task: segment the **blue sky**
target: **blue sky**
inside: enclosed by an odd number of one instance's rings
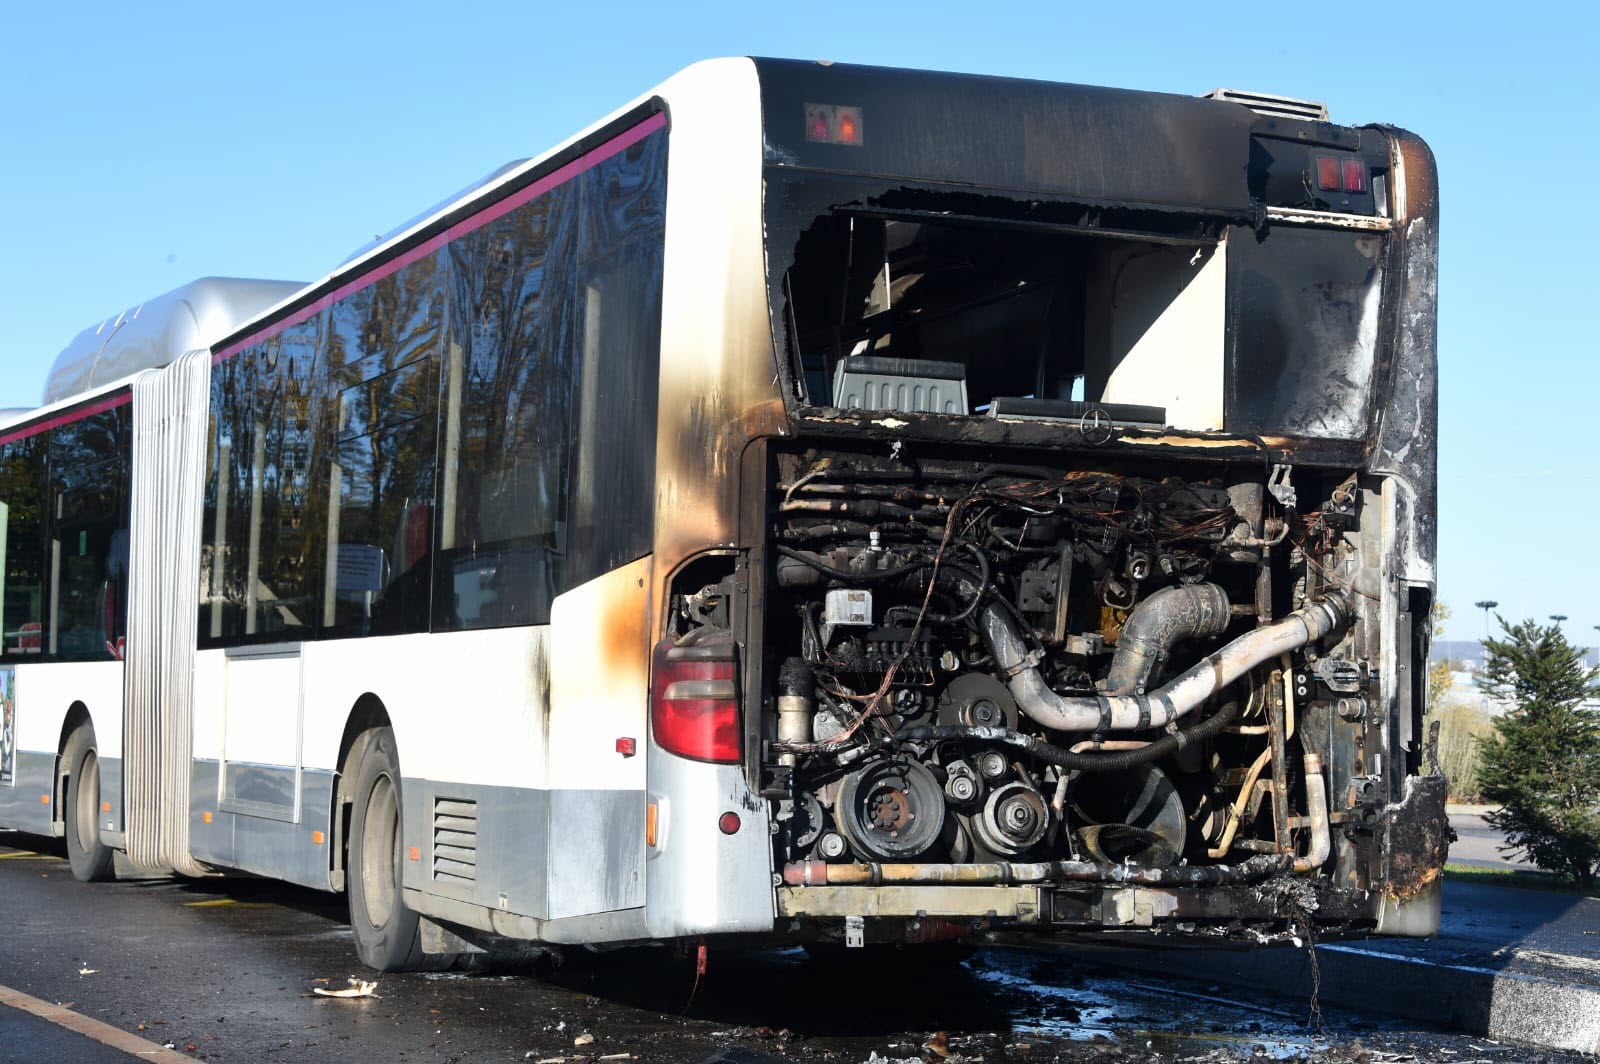
[[[1494,597],[1508,617],[1566,614],[1569,639],[1591,646],[1600,634],[1600,555],[1581,530],[1600,527],[1599,339],[1585,312],[1595,304],[1600,230],[1591,190],[1600,177],[1597,58],[1600,18],[1589,5],[1521,3],[1494,20],[1465,5],[946,4],[581,4],[391,3],[231,5],[188,3],[13,5],[0,20],[0,203],[0,407],[35,404],[53,356],[83,327],[203,274],[314,280],[364,242],[508,160],[537,153],[699,57],[758,54],[968,71],[1186,93],[1223,85],[1326,100],[1338,122],[1393,122],[1423,134],[1438,155],[1442,182],[1440,596],[1456,609],[1447,636],[1477,639],[1483,623],[1472,601]]]

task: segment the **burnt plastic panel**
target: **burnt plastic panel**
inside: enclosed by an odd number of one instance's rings
[[[768,164],[1040,192],[1094,202],[1241,215],[1249,211],[1250,195],[1245,169],[1255,114],[1242,106],[1183,96],[1024,80],[758,58]],[[807,140],[807,103],[860,108],[860,144]]]

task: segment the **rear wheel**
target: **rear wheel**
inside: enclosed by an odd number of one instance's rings
[[[101,805],[97,750],[92,726],[86,723],[74,729],[65,747],[62,762],[67,768],[68,776],[64,803],[65,836],[70,864],[75,878],[83,882],[104,881],[114,879],[113,850],[100,841],[99,824]]]
[[[392,729],[376,729],[366,747],[357,773],[351,822],[347,881],[351,924],[361,962],[379,971],[438,970],[449,967],[455,958],[453,954],[427,954],[422,949],[418,915],[405,905],[401,891],[402,834],[400,773]]]

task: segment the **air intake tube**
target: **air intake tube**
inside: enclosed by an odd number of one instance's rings
[[[1064,697],[1050,690],[1012,619],[994,602],[987,604],[979,617],[980,629],[1022,712],[1046,728],[1069,732],[1142,731],[1163,726],[1201,706],[1206,700],[1260,664],[1328,636],[1346,621],[1349,607],[1336,594],[1291,613],[1282,619],[1244,634],[1151,693],[1136,693],[1171,643],[1187,636],[1221,633],[1228,613],[1226,596],[1213,585],[1200,585],[1181,595],[1154,595],[1129,618],[1133,636],[1127,648],[1119,647],[1105,695]],[[1139,617],[1150,608],[1148,621]]]

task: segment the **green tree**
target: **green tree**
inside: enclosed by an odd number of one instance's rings
[[[1582,650],[1569,644],[1557,626],[1545,626],[1529,620],[1510,626],[1499,620],[1505,638],[1486,640],[1486,688],[1492,696],[1510,701],[1514,707],[1496,720],[1494,732],[1480,746],[1481,787],[1484,798],[1502,807],[1487,818],[1508,837],[1507,852],[1522,851],[1538,867],[1561,874],[1586,887],[1593,882],[1600,862],[1600,715],[1581,704],[1600,695],[1596,683],[1600,671],[1583,665]]]

